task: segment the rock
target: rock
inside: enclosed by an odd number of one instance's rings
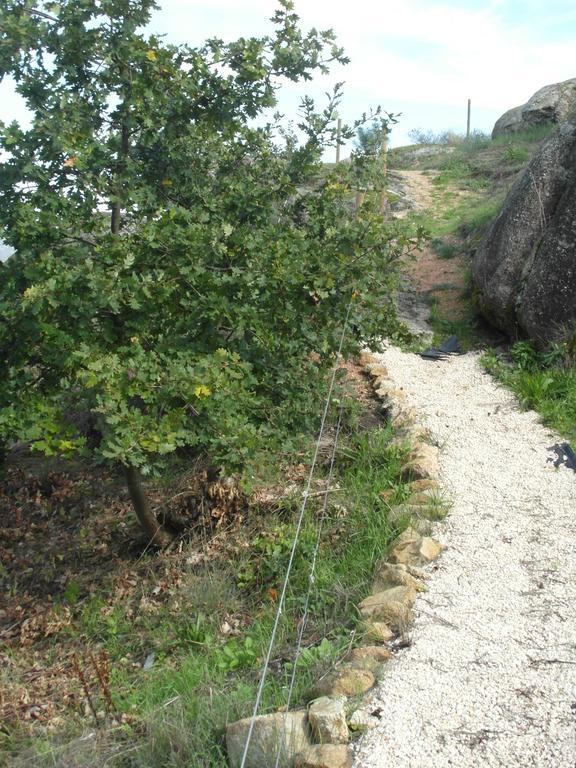
[[[378,725],[379,720],[368,713],[361,710],[356,710],[350,717],[348,723],[350,730],[357,732],[361,732],[373,729]]]
[[[479,307],[491,323],[514,337],[523,333],[543,345],[563,338],[564,333],[576,320],[576,177],[573,170],[576,165],[576,119],[564,124],[551,138],[546,141],[510,190],[500,213],[490,226],[473,259],[472,274]]]
[[[304,752],[296,756],[294,768],[352,768],[352,759],[347,746],[343,745],[327,745],[317,745],[310,747]]]
[[[364,367],[370,369],[372,366],[377,365],[374,354],[368,351],[362,351],[359,356],[359,364]]]
[[[410,445],[430,439],[430,434],[429,430],[416,424],[407,426],[397,431],[391,442],[394,445],[401,446]]]
[[[409,407],[399,411],[393,416],[390,419],[392,426],[396,429],[407,427],[414,424],[417,419],[417,414],[414,408]]]
[[[421,499],[416,501],[411,498],[405,503],[391,507],[388,514],[388,521],[397,527],[403,527],[403,524],[409,523],[413,528],[417,530],[423,535],[427,535],[433,530],[430,521],[439,521],[445,519],[447,512],[447,507],[438,501],[426,496]]]
[[[393,423],[396,423],[403,418],[403,414],[407,411],[404,405],[405,397],[404,393],[399,390],[390,389],[390,390],[379,388],[381,389],[376,390],[376,394],[381,401],[386,414],[387,420]]]
[[[375,393],[379,397],[385,397],[387,392],[395,389],[395,385],[393,381],[388,379],[381,378],[377,378],[373,380],[373,389]]]
[[[303,751],[312,743],[308,726],[306,712],[277,713],[256,717],[245,764],[246,768],[269,768],[271,761],[275,759],[278,749],[282,748],[283,759],[281,766],[291,765],[296,754]],[[250,727],[251,717],[229,724],[226,730],[226,743],[229,761],[231,768],[237,768],[241,763],[246,740]]]
[[[411,494],[406,503],[410,506],[428,506],[431,504],[432,498],[431,494],[424,492],[419,493],[415,493]]]
[[[426,581],[429,577],[426,571],[418,567],[408,564],[405,565],[408,572],[416,579],[420,581]]]
[[[430,319],[430,307],[421,294],[408,282],[403,286],[404,290],[397,291],[396,298],[397,317],[406,327],[410,335],[411,335],[420,342],[427,345],[431,344],[433,339],[433,332],[429,323]]]
[[[374,622],[370,621],[363,624],[364,636],[367,641],[385,643],[392,639],[393,633],[389,626],[382,622]]]
[[[367,366],[370,374],[373,378],[378,379],[389,380],[389,374],[388,369],[384,365],[376,363],[376,364],[372,363]]]
[[[508,135],[522,131],[522,110],[524,105],[521,105],[508,110],[496,121],[492,131],[492,139],[502,135]]]
[[[439,471],[439,465],[438,456],[439,452],[437,447],[424,443],[418,443],[411,452],[407,456],[406,463],[402,471],[402,478],[421,479],[430,479],[436,477]]]
[[[409,491],[414,494],[421,493],[439,494],[440,488],[438,482],[429,478],[414,480],[409,483]]]
[[[379,659],[371,653],[363,653],[364,649],[360,648],[361,649],[354,649],[346,656],[347,665],[353,669],[367,670],[373,673],[376,678],[377,677],[383,662],[392,658],[392,653],[388,649],[380,648],[385,656],[383,659]]]
[[[321,680],[309,691],[308,700],[315,699],[325,696],[331,697],[342,696],[351,697],[365,692],[371,688],[375,683],[375,679],[374,675],[370,670],[364,669],[357,669],[350,667],[342,667]]]
[[[394,630],[402,631],[411,621],[411,610],[417,593],[409,587],[399,586],[391,588],[368,597],[358,605],[362,618],[383,621]]]
[[[413,517],[411,521],[411,526],[424,538],[430,537],[433,531],[433,526],[431,521],[425,518],[419,517]]]
[[[406,485],[411,494],[407,503],[412,505],[429,503],[433,497],[440,495],[440,488],[438,483],[434,480],[430,478],[414,480]],[[398,495],[398,488],[391,488],[380,492],[381,498],[388,502]]]
[[[345,707],[346,697],[342,696],[336,698],[322,697],[311,702],[308,711],[309,724],[316,741],[322,744],[344,744],[348,742],[349,736]]]
[[[432,562],[438,558],[442,551],[442,546],[432,538],[424,536],[422,540],[420,548],[420,555],[428,562]]]
[[[386,561],[382,561],[376,567],[372,590],[373,594],[383,591],[392,587],[403,586],[411,589],[415,591],[421,591],[425,587],[414,576],[409,573],[405,565],[397,564],[393,564]]]
[[[372,660],[379,664],[386,662],[393,657],[392,652],[386,648],[372,645],[352,649],[346,656],[345,660],[353,664],[355,663],[364,662],[367,660]]]
[[[492,138],[524,131],[535,126],[551,123],[562,123],[567,120],[576,107],[576,79],[570,79],[559,83],[547,85],[540,89],[523,105],[509,110],[497,120],[492,132]]]
[[[403,390],[398,389],[393,387],[389,387],[385,385],[377,389],[376,390],[376,394],[383,399],[387,398],[392,400],[398,403],[404,403],[406,400],[406,396]]]
[[[432,538],[422,536],[418,531],[413,528],[408,528],[392,543],[389,558],[389,562],[397,564],[403,564],[409,566],[421,566],[433,561],[438,557],[442,550],[442,546]]]
[[[412,520],[415,510],[404,503],[390,508],[388,515],[388,522],[393,526],[398,528],[405,527],[405,525],[410,524],[414,525]],[[420,510],[416,509],[416,515]]]

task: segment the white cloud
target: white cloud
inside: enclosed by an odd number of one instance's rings
[[[467,97],[472,99],[474,109],[495,117],[505,110],[522,102],[543,85],[576,76],[573,46],[565,33],[560,40],[549,39],[549,26],[564,24],[564,30],[576,29],[576,12],[566,0],[549,0],[545,10],[537,0],[488,0],[484,3],[456,4],[456,0],[396,0],[360,6],[346,0],[296,0],[296,8],[305,27],[333,28],[353,63],[344,68],[336,67],[329,78],[319,78],[314,84],[288,88],[281,106],[294,104],[298,95],[309,92],[320,95],[339,79],[346,82],[346,102],[354,113],[379,103],[389,110],[398,102],[419,105],[417,125],[434,124],[443,109],[464,109]],[[168,39],[198,44],[210,35],[227,39],[255,34],[260,35],[271,29],[269,18],[278,6],[274,0],[160,0],[161,9],[155,15],[153,29],[167,32]],[[16,102],[12,99],[0,105],[0,118],[9,119],[18,111]],[[541,23],[544,13],[547,24]]]

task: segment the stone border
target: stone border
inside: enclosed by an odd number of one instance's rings
[[[409,522],[409,527],[391,544],[387,557],[376,565],[371,593],[357,606],[363,622],[365,644],[350,650],[341,665],[323,677],[308,693],[308,710],[274,713],[256,718],[245,768],[269,768],[271,758],[281,745],[290,765],[296,768],[352,768],[352,756],[348,746],[351,733],[365,731],[378,725],[377,718],[358,709],[357,701],[348,702],[374,687],[381,665],[394,656],[388,642],[404,637],[412,621],[412,608],[418,592],[425,591],[426,573],[421,569],[438,558],[443,547],[430,536],[432,521],[443,518],[438,502],[438,448],[427,442],[428,432],[416,423],[416,412],[408,406],[404,390],[396,388],[385,367],[370,352],[360,355],[360,363],[372,380],[372,386],[396,432],[393,443],[408,450],[401,476],[407,482],[411,492],[406,502],[389,508],[392,522]],[[228,725],[226,733],[226,743],[231,768],[239,768],[251,718],[247,718]],[[385,501],[393,498],[394,492],[389,490],[383,494]]]

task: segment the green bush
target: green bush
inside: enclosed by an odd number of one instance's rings
[[[362,343],[378,344],[391,311],[390,295],[400,257],[411,241],[402,228],[387,226],[369,201],[357,216],[350,215],[349,200],[354,164],[320,175],[322,153],[335,139],[335,108],[341,95],[338,87],[323,112],[304,99],[300,129],[306,139],[300,144],[275,120],[259,128],[254,119],[275,104],[279,80],[304,81],[331,61],[346,62],[331,32],[301,32],[290,0],[280,0],[275,35],[229,43],[211,39],[203,47],[173,46],[139,32],[150,16],[153,0],[128,5],[122,0],[68,2],[36,12],[15,3],[3,29],[7,42],[0,53],[0,76],[12,75],[32,114],[31,127],[3,126],[0,135],[0,211],[5,239],[16,252],[0,269],[0,406],[0,443],[20,439],[49,455],[91,455],[122,467],[140,521],[155,544],[167,541],[145,501],[140,475],[159,471],[179,450],[209,455],[213,464],[231,471],[241,467],[262,444],[289,430],[310,426],[317,412],[317,382],[333,362],[350,305],[344,353],[356,351]]]

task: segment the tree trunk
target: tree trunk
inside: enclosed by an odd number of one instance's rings
[[[118,183],[115,190],[115,199],[111,208],[111,232],[116,235],[120,233],[121,223],[121,187]],[[130,149],[129,138],[129,132],[126,125],[122,123],[121,132],[121,143],[118,161],[118,170],[122,171]]]
[[[173,537],[160,525],[150,507],[142,483],[140,473],[134,466],[124,465],[123,467],[132,504],[138,519],[149,540],[149,544],[161,548],[171,543]],[[116,235],[120,235],[121,225],[122,203],[121,199],[122,193],[121,183],[117,182],[113,186],[115,197],[111,207],[111,232]],[[120,173],[123,169],[129,152],[129,132],[126,124],[122,122],[120,135],[121,141],[117,168]],[[115,325],[121,334],[122,325],[118,317],[114,317]]]
[[[158,547],[164,547],[171,543],[172,538],[168,532],[160,525],[150,507],[143,488],[141,477],[139,472],[135,467],[123,465],[124,471],[131,500],[138,519],[142,527],[149,538],[149,544]]]

